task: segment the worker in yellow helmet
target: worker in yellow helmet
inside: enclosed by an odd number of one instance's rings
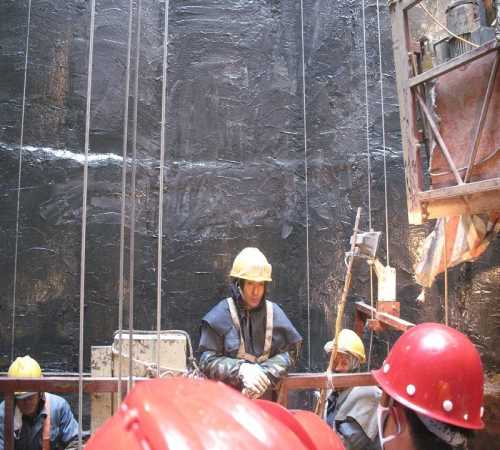
[[[347,450],[376,450],[380,448],[377,436],[377,407],[381,394],[381,390],[374,386],[360,386],[346,389],[334,389],[328,397],[326,413],[326,420],[342,438]],[[337,355],[334,364],[334,371],[338,373],[348,373],[357,371],[366,360],[364,344],[358,335],[350,329],[344,329],[339,333]],[[333,351],[334,341],[328,341],[324,347],[326,353],[329,354]]]
[[[44,450],[73,449],[78,448],[78,424],[73,415],[70,406],[66,400],[56,395],[42,392],[15,392],[14,425],[13,429],[14,433],[15,450]],[[38,362],[27,355],[16,359],[10,366],[8,372],[8,378],[42,378],[42,371]],[[5,405],[3,401],[0,405],[0,450],[4,450],[4,427]]]
[[[208,378],[222,381],[240,390],[250,398],[260,398],[273,399],[279,381],[296,361],[302,338],[278,304],[265,300],[267,284],[271,281],[272,268],[263,253],[257,248],[249,247],[244,249],[236,256],[230,273],[231,281],[231,295],[217,304],[202,319],[199,349],[200,357],[200,367]]]

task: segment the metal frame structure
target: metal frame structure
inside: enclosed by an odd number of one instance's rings
[[[471,171],[474,165],[486,115],[490,103],[500,56],[500,41],[494,39],[477,48],[422,73],[417,73],[409,30],[408,10],[418,5],[422,0],[389,0],[389,5],[392,29],[394,59],[400,108],[400,116],[405,167],[409,223],[420,224],[429,219],[453,215],[476,213],[500,210],[500,176],[478,181],[470,182]],[[425,83],[492,53],[497,52],[475,129],[473,145],[469,151],[467,172],[463,178],[459,173],[449,150],[440,133],[439,128],[426,105],[420,89]],[[420,150],[423,147],[417,126],[417,106],[420,110],[420,116],[425,119],[454,177],[456,185],[429,190],[425,188]]]

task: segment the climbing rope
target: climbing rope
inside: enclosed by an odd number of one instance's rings
[[[440,27],[450,35],[455,38],[475,48],[479,47],[480,46],[476,44],[467,40],[460,36],[454,33],[450,30],[443,24],[427,9],[425,5],[424,5],[422,1],[419,5],[430,18]]]
[[[306,282],[307,304],[307,351],[308,368],[311,368],[311,337],[310,314],[310,263],[309,240],[309,213],[308,190],[308,166],[307,131],[306,108],[306,89],[305,66],[304,33],[304,15],[303,0],[300,1],[301,23],[301,54],[302,70],[303,104],[303,118],[304,140],[304,159],[305,181],[305,198],[306,220]]]
[[[368,201],[368,210],[369,228],[372,232],[372,219],[371,196],[371,150],[369,132],[369,109],[368,86],[367,55],[366,23],[365,8],[365,0],[362,0],[362,13],[363,35],[363,52],[364,74],[365,102],[365,127],[366,135],[367,157],[367,169]],[[370,294],[371,318],[374,319],[374,312],[373,265],[369,264],[370,284]],[[373,341],[373,330],[370,331],[370,340],[368,358],[368,370],[370,370]]]
[[[14,253],[14,265],[12,301],[12,317],[11,340],[11,350],[10,354],[12,362],[14,360],[15,338],[15,327],[16,305],[17,274],[18,256],[19,230],[20,203],[22,171],[22,156],[24,137],[25,99],[26,101],[27,71],[29,48],[30,23],[31,15],[31,0],[29,0],[28,4],[27,27],[25,49],[24,77],[23,84],[22,110],[21,115],[21,126],[20,141],[18,163],[18,176],[17,191],[16,214],[15,248]]]
[[[163,238],[163,213],[164,181],[165,144],[166,107],[168,48],[168,34],[169,0],[166,0],[165,4],[164,19],[163,59],[162,88],[162,106],[161,129],[160,155],[159,190],[158,221],[157,280],[157,347],[156,358],[157,376],[160,377],[160,354],[161,310],[162,278],[162,260]]]
[[[448,303],[448,262],[447,247],[448,249],[446,231],[447,217],[443,217],[443,227],[444,231],[443,234],[444,240],[443,238],[444,252],[444,284],[445,316],[445,325],[449,326]]]
[[[125,224],[126,202],[127,153],[128,137],[129,96],[130,90],[130,74],[131,52],[133,7],[133,0],[129,0],[128,34],[126,71],[124,115],[123,124],[122,164],[121,201],[120,243],[119,268],[119,282],[118,295],[119,299],[118,316],[119,348],[119,353],[122,353],[123,312],[124,290],[124,272]],[[121,403],[122,395],[122,361],[120,357],[118,364],[118,403]]]
[[[81,249],[80,274],[80,294],[79,317],[79,379],[78,402],[78,421],[79,425],[78,438],[79,449],[82,449],[83,400],[83,369],[84,321],[85,293],[85,272],[86,250],[87,203],[88,181],[88,161],[89,145],[90,123],[90,116],[92,81],[93,52],[95,20],[95,0],[91,0],[91,13],[90,30],[87,83],[86,104],[85,129],[85,142],[84,147],[85,153],[83,179],[82,218]]]
[[[138,106],[139,80],[140,47],[141,29],[141,0],[137,0],[137,18],[136,41],[135,79],[134,92],[133,119],[132,154],[131,197],[132,195],[132,204],[130,218],[130,238],[129,269],[129,363],[129,368],[127,388],[127,392],[131,389],[133,381],[132,364],[133,342],[134,301],[134,283],[135,249],[135,225],[136,203],[136,183],[137,161],[137,128]]]
[[[390,267],[390,256],[389,243],[390,239],[389,232],[388,207],[387,177],[387,169],[386,156],[387,152],[385,134],[385,119],[384,96],[384,92],[382,60],[381,32],[380,21],[380,9],[379,0],[377,0],[376,3],[377,17],[378,39],[379,67],[380,96],[381,108],[382,143],[383,151],[384,186],[385,217],[386,248],[386,265]]]

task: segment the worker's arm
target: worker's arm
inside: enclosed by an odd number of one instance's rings
[[[199,350],[200,354],[199,363],[200,368],[205,375],[209,378],[227,383],[241,389],[242,385],[239,375],[239,371],[241,364],[245,362],[244,360],[231,357],[224,355],[224,337],[219,335],[206,322],[202,322]]]
[[[276,388],[279,380],[287,374],[291,367],[292,367],[296,364],[300,350],[301,342],[292,345],[289,350],[281,353],[279,353],[260,364],[260,365],[271,382],[273,388]]]
[[[69,404],[64,398],[49,394],[44,395],[50,395],[51,418],[51,428],[57,427],[57,440],[60,444],[62,448],[68,449],[73,449],[76,441],[76,448],[78,448],[78,434],[79,428],[78,423],[74,417]]]
[[[0,450],[4,450],[4,421],[5,415],[4,417],[5,409],[5,402],[1,402],[3,403],[0,403]]]
[[[206,351],[201,354],[199,364],[202,371],[208,378],[224,382],[238,388],[242,387],[241,381],[239,377],[239,369],[244,360],[237,359],[219,355],[212,351]]]

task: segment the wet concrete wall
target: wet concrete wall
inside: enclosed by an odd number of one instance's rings
[[[227,275],[234,255],[247,244],[260,247],[273,263],[272,299],[280,302],[306,340],[300,369],[322,371],[326,364],[321,346],[332,334],[332,304],[339,298],[345,271],[344,260],[357,206],[364,206],[363,227],[367,229],[368,184],[361,2],[304,1],[304,39],[307,154],[304,147],[301,14],[299,2],[280,0],[170,1],[168,67],[163,276],[163,328],[185,328],[197,344],[199,317],[226,293]],[[32,353],[49,369],[77,370],[83,151],[90,13],[88,1],[32,1],[22,159],[14,354]],[[85,325],[85,360],[88,367],[90,345],[108,344],[117,325],[118,303],[121,163],[127,43],[128,2],[113,0],[97,0],[91,114]],[[138,159],[135,251],[134,328],[154,329],[156,320],[156,258],[160,140],[163,21],[164,2],[142,1],[137,140]],[[3,0],[0,30],[0,275],[0,366],[5,369],[10,361],[17,189],[27,15],[27,1]],[[419,246],[431,226],[408,227],[403,164],[388,12],[382,1],[381,26],[385,113],[390,262],[398,271],[398,292],[404,318],[413,321],[443,321],[443,284],[440,278],[423,305],[415,302],[419,289],[411,277]],[[499,372],[500,319],[496,311],[500,281],[499,246],[496,241],[479,261],[450,271],[451,324],[467,333],[480,348],[488,372]],[[384,230],[384,182],[375,1],[367,3],[369,134],[372,159],[371,199],[374,229]],[[345,323],[352,325],[352,302],[369,297],[368,269],[357,263]],[[375,339],[374,364],[381,363],[389,338]],[[131,206],[129,158],[126,203]],[[386,261],[384,236],[379,255]],[[125,279],[126,297],[130,287]]]

